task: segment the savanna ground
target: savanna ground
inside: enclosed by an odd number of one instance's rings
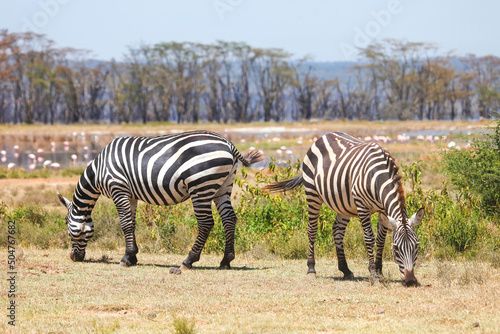
[[[118,219],[95,211],[106,224],[96,224],[96,242],[89,244],[86,261],[82,263],[70,262],[65,231],[55,231],[57,244],[39,242],[40,248],[22,241],[16,247],[17,272],[16,329],[7,324],[8,283],[2,284],[1,300],[4,320],[0,323],[0,332],[39,333],[152,333],[162,332],[187,333],[273,333],[394,332],[500,332],[500,257],[496,252],[487,260],[477,255],[443,257],[431,252],[420,255],[416,271],[421,287],[408,289],[401,285],[399,271],[387,251],[384,263],[384,278],[377,282],[370,279],[362,246],[355,251],[346,249],[348,262],[356,277],[354,281],[343,281],[338,270],[334,251],[323,253],[316,260],[317,280],[306,278],[306,259],[286,259],[277,252],[271,252],[260,244],[246,251],[238,250],[230,271],[216,270],[222,255],[204,252],[193,270],[177,275],[169,275],[169,268],[180,264],[187,254],[186,245],[191,247],[193,235],[186,232],[175,234],[184,237],[182,251],[172,252],[160,247],[152,247],[146,242],[154,232],[145,225],[139,232],[139,265],[124,269],[118,265],[123,252],[123,240],[119,235]],[[56,190],[69,197],[79,177],[62,177],[60,173],[53,173],[49,178],[0,180],[0,202],[9,207],[32,204],[61,215],[64,211],[56,199]],[[313,137],[316,131],[341,130],[360,136],[378,134],[395,134],[411,131],[455,129],[465,132],[485,127],[486,122],[408,122],[396,123],[337,122],[333,123],[275,125],[290,130],[307,130],[308,136]],[[414,142],[410,144],[391,144],[386,146],[401,163],[423,161],[422,186],[427,189],[437,189],[445,178],[439,166],[439,143]],[[90,131],[152,135],[171,130],[209,129],[224,133],[227,125],[185,126],[153,124],[149,126],[91,126]],[[1,135],[33,134],[37,136],[48,136],[85,130],[89,131],[89,126],[0,126]],[[260,146],[270,152],[297,139],[289,137],[278,143],[259,142]],[[252,132],[252,127],[236,126],[226,133],[236,138],[235,131]],[[250,140],[240,142],[234,141],[242,152],[251,145],[261,148]],[[2,246],[0,258],[7,276],[7,249]],[[118,233],[101,236],[100,228],[115,229]],[[95,209],[109,210],[109,202],[101,200],[104,204]],[[235,187],[237,203],[243,190]],[[348,234],[361,229],[355,222]],[[255,125],[255,131],[270,125]],[[53,238],[39,233],[36,238]],[[214,241],[209,240],[207,247],[213,247]],[[307,239],[301,234],[300,243]],[[250,183],[254,175],[250,170]]]
[[[216,270],[221,256],[204,255],[194,270],[177,275],[169,275],[169,267],[179,265],[184,256],[163,254],[139,254],[139,265],[131,268],[119,268],[120,253],[89,249],[87,262],[73,264],[69,259],[67,250],[24,249],[19,265],[17,330],[21,333],[148,333],[174,332],[174,322],[178,329],[180,320],[193,325],[197,333],[318,333],[349,332],[353,333],[424,332],[457,333],[464,332],[498,332],[500,325],[500,272],[483,263],[423,261],[416,270],[422,286],[418,288],[405,288],[399,283],[396,265],[388,262],[384,272],[387,280],[371,285],[365,261],[360,259],[350,259],[351,267],[358,278],[353,281],[342,281],[333,258],[322,258],[317,261],[318,278],[314,280],[307,279],[305,260],[257,259],[250,254],[240,255],[233,261],[233,269],[229,271]],[[8,332],[11,328],[3,321],[0,331]],[[2,297],[5,306],[5,292]]]

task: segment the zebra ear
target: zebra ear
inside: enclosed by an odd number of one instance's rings
[[[71,202],[59,193],[57,193],[59,201],[68,209],[69,212]]]
[[[422,208],[420,208],[415,214],[411,216],[408,222],[411,227],[414,228],[421,223],[422,220],[424,215],[424,209]]]
[[[379,213],[379,223],[381,223],[387,228],[393,230],[397,228],[397,221],[394,219],[382,213]]]

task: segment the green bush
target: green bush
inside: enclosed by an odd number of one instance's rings
[[[68,248],[70,242],[63,214],[57,211],[49,211],[38,205],[23,205],[13,208],[9,208],[2,204],[2,208],[0,211],[0,246],[6,246],[7,236],[6,237],[8,221],[14,221],[16,225],[16,242],[24,246],[34,246],[46,249],[50,247]]]
[[[470,195],[468,200],[460,199],[456,202],[452,199],[444,182],[440,191],[432,190],[424,190],[421,186],[421,171],[419,162],[403,168],[405,182],[409,182],[411,190],[406,197],[406,202],[409,215],[415,212],[422,206],[425,211],[425,219],[416,229],[420,242],[419,251],[424,254],[431,253],[437,254],[441,257],[449,257],[461,253],[472,251],[475,246],[479,247],[478,243],[489,244],[498,252],[495,240],[498,236],[498,229],[494,228],[494,217],[487,216],[481,208],[479,200]]]
[[[146,204],[140,204],[137,211],[136,222],[137,223],[136,232],[138,245],[145,251],[157,252],[158,251],[165,251],[178,254],[186,254],[194,243],[197,232],[197,222],[192,209],[190,201],[173,206],[161,206]]]
[[[481,207],[489,214],[500,215],[500,119],[498,119],[497,124],[494,128],[493,134],[489,135],[483,140],[475,140],[469,149],[460,149],[453,148],[445,150],[442,154],[445,170],[452,183],[459,192],[461,200],[469,201],[475,199],[480,199]]]

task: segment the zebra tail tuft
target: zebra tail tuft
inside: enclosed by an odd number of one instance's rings
[[[300,186],[303,184],[303,177],[304,176],[300,175],[284,181],[283,181],[271,184],[269,184],[263,187],[263,189],[272,192],[284,191],[291,190]]]
[[[244,159],[240,159],[245,167],[248,167],[255,163],[256,163],[265,159],[263,152],[260,150],[256,150],[258,151],[250,151],[247,155],[242,158]]]

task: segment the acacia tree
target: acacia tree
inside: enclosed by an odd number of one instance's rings
[[[27,32],[28,33],[15,34],[16,46],[16,52],[12,54],[15,65],[14,75],[16,76],[14,83],[14,112],[16,117],[15,122],[23,121],[29,124],[39,120],[41,114],[46,110],[44,100],[49,86],[47,76],[54,65],[53,57],[54,53],[53,43],[51,40],[45,39],[43,35]]]
[[[264,119],[267,122],[272,120],[279,121],[284,118],[283,97],[283,93],[288,86],[292,82],[294,75],[294,68],[288,63],[290,55],[281,49],[254,49],[255,55],[255,60],[253,68],[254,78],[258,94],[263,111]]]
[[[356,65],[351,68],[351,72],[355,80],[355,85],[352,92],[350,94],[353,106],[353,114],[349,117],[357,119],[366,119],[371,120],[378,118],[376,106],[377,106],[377,91],[378,85],[373,74],[373,70],[371,66]]]
[[[298,67],[295,72],[295,79],[293,82],[293,97],[297,110],[294,120],[299,120],[303,119],[308,120],[312,118],[323,118],[331,115],[333,91],[337,84],[337,80],[321,80],[312,74],[312,68],[310,65],[306,71],[301,71]]]
[[[149,106],[152,100],[153,94],[153,81],[152,76],[154,65],[152,59],[153,50],[148,46],[144,45],[137,48],[130,48],[125,61],[129,78],[128,87],[130,107],[134,110],[136,114],[143,123],[147,123],[148,117]]]
[[[203,95],[207,109],[207,120],[210,122],[220,122],[227,118],[223,114],[225,110],[223,109],[221,88],[220,81],[220,75],[223,64],[223,60],[225,53],[222,48],[216,45],[198,45],[202,53],[202,61],[201,65],[207,87]]]
[[[173,42],[169,43],[161,43],[155,45],[154,50],[163,67],[169,69],[173,98],[174,114],[178,123],[192,122],[196,123],[200,120],[199,108],[201,93],[204,88],[202,81],[202,73],[200,63],[200,58],[197,45],[193,43],[180,43]]]
[[[297,119],[301,119],[310,120],[313,116],[313,103],[315,91],[318,86],[318,81],[316,77],[310,74],[312,69],[310,65],[308,69],[305,73],[301,73],[300,71],[296,71],[295,78],[293,83],[294,91],[294,97],[295,103],[298,108],[298,112]]]
[[[387,39],[382,43],[375,43],[361,50],[361,54],[368,62],[374,71],[376,80],[380,82],[388,105],[386,109],[395,112],[393,116],[400,120],[410,117],[416,108],[413,92],[415,86],[418,78],[417,71],[420,65],[420,60],[431,51],[435,51],[436,47],[431,44],[410,42],[391,39]]]
[[[125,67],[123,64],[118,64],[115,62],[111,62],[111,72],[107,81],[107,86],[110,96],[109,100],[110,112],[110,118],[118,123],[124,122],[129,124],[131,121],[131,114],[128,102],[127,79],[127,75]]]
[[[230,87],[228,97],[229,95],[229,103],[231,107],[234,121],[247,123],[251,120],[256,108],[251,105],[251,75],[257,55],[251,47],[243,43],[229,43],[228,46],[233,58],[228,61],[224,64],[224,71],[226,80],[224,85]],[[232,67],[232,64],[239,65],[239,72],[235,80],[230,80],[230,75]]]
[[[477,58],[475,55],[468,55],[467,60],[468,64],[474,75],[473,78],[474,78],[473,82],[476,89],[477,99],[479,106],[479,117],[490,118],[492,110],[497,110],[500,106],[500,58],[491,55]]]
[[[16,78],[14,73],[16,64],[12,62],[12,55],[19,52],[16,42],[17,37],[13,34],[9,34],[6,30],[0,30],[0,123],[5,123],[7,120],[7,112],[12,102],[12,85]]]

